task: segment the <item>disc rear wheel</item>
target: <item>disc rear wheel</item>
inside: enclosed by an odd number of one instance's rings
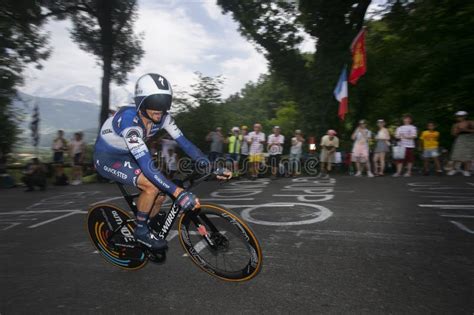
[[[135,223],[129,214],[116,206],[105,204],[99,204],[91,208],[88,212],[87,223],[88,230],[91,241],[100,254],[104,258],[110,263],[121,268],[128,270],[132,270],[142,268],[147,262],[147,258],[142,248],[136,244],[133,234]]]

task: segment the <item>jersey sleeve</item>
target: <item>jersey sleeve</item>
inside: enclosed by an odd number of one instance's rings
[[[143,130],[138,126],[133,126],[125,128],[122,132],[122,135],[130,152],[136,160],[139,165],[141,170],[145,177],[158,187],[160,190],[165,192],[170,195],[174,193],[177,187],[173,182],[169,180],[159,171],[155,167],[150,153],[143,139]]]
[[[174,120],[168,113],[164,119],[163,127],[168,133],[178,144],[182,148],[184,152],[194,160],[200,160],[207,159],[200,149],[199,149],[185,137],[180,129],[179,129]]]

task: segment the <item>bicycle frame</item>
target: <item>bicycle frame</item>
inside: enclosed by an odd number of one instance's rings
[[[174,201],[170,208],[166,213],[166,216],[161,227],[160,231],[157,231],[159,238],[166,239],[172,227],[177,219],[181,209]],[[139,197],[140,193],[130,194],[125,188],[123,184],[117,183],[118,186],[123,196],[130,208],[136,217],[138,209],[136,204],[135,199]],[[184,190],[189,190],[193,187],[209,178],[213,173],[207,174],[197,179],[193,179],[194,173],[183,180],[183,183],[188,181],[189,185]],[[190,218],[198,227],[202,225],[197,215],[200,212],[196,210],[195,215]],[[212,231],[217,231],[216,227],[206,218],[204,216],[203,220],[210,226]],[[123,222],[109,237],[110,238],[116,234],[127,222]],[[209,236],[209,232],[208,234],[203,236],[209,244],[211,246],[215,246]]]

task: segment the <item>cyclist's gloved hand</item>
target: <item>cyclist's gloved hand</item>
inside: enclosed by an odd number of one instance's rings
[[[176,199],[176,203],[180,206],[183,211],[186,212],[193,210],[195,208],[200,206],[199,200],[193,193],[185,191],[182,191],[178,196]]]

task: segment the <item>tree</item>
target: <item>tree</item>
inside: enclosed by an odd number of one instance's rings
[[[95,55],[97,57],[103,73],[101,87],[101,104],[100,123],[102,124],[109,116],[110,82],[114,81],[118,84],[125,84],[127,75],[139,62],[144,53],[141,44],[142,40],[141,36],[134,33],[133,27],[137,17],[137,0],[131,0],[114,1],[104,0],[83,0],[79,2],[81,9],[74,11],[71,15],[73,23],[72,38],[79,44],[80,48]]]
[[[241,33],[255,43],[263,50],[272,70],[277,76],[285,81],[304,115],[304,122],[307,130],[320,132],[336,122],[337,105],[333,98],[332,93],[343,64],[350,62],[349,47],[352,40],[362,26],[366,12],[371,0],[335,0],[331,1],[317,0],[301,0],[297,6],[295,2],[283,0],[276,1],[270,0],[217,0],[224,12],[230,12],[235,20],[239,23]],[[299,51],[298,46],[303,40],[300,32],[305,32],[316,39],[315,54],[310,58]]]
[[[426,123],[431,120],[437,123],[441,132],[441,145],[448,148],[452,140],[449,130],[454,112],[461,110],[474,111],[472,100],[474,96],[474,77],[471,72],[474,67],[474,38],[472,31],[474,27],[474,3],[457,0],[444,0],[404,1],[392,1],[383,19],[368,22],[367,47],[369,73],[349,92],[353,119],[367,118],[370,122],[382,118],[394,125],[398,124],[402,114],[407,112],[413,114],[415,123],[420,128],[424,128]]]
[[[16,93],[16,87],[23,82],[23,71],[27,65],[33,64],[39,69],[41,66],[40,62],[48,57],[50,52],[47,46],[47,35],[41,32],[41,27],[45,20],[43,13],[43,8],[38,1],[30,0],[18,1],[8,0],[3,2],[0,8],[0,125],[0,156],[4,157],[10,152],[18,137],[19,132],[18,127],[19,116],[12,108],[11,101]]]
[[[176,120],[186,136],[190,138],[190,140],[201,148],[206,148],[205,138],[208,132],[216,127],[221,123],[221,93],[223,80],[220,76],[214,77],[206,76],[199,72],[196,72],[197,78],[197,82],[191,86],[192,91],[187,98],[180,97],[180,105],[185,108],[176,115]]]

